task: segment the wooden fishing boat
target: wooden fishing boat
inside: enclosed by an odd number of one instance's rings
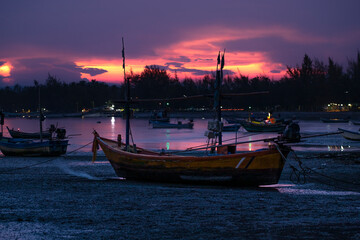
[[[11,137],[15,138],[30,139],[40,139],[40,132],[28,133],[30,132],[23,132],[19,130],[10,129],[7,127],[9,133]],[[42,132],[42,136],[44,139],[48,139],[51,138],[52,133],[50,131],[48,132]]]
[[[66,153],[68,144],[68,140],[42,140],[44,141],[26,139],[12,138],[2,137],[0,140],[0,149],[2,153],[6,156],[58,156]]]
[[[337,129],[342,132],[341,134],[344,138],[349,140],[360,141],[360,131],[353,131],[345,129],[339,128]]]
[[[205,134],[208,138],[208,145],[205,149],[210,149],[210,151],[205,151],[194,153],[195,148],[191,148],[192,155],[183,154],[179,155],[162,152],[156,152],[137,147],[135,144],[130,145],[130,121],[128,116],[126,120],[126,143],[121,143],[121,136],[118,136],[118,141],[115,141],[101,137],[96,131],[93,132],[94,136],[93,145],[93,160],[95,160],[97,150],[100,146],[118,176],[132,180],[155,181],[163,182],[186,183],[223,184],[241,186],[255,186],[273,184],[277,183],[281,175],[290,148],[278,143],[269,144],[268,148],[256,151],[248,152],[236,152],[236,143],[223,145],[222,142],[220,88],[223,76],[224,58],[224,53],[220,65],[220,52],[218,57],[214,101],[214,108],[216,111],[216,120],[208,122],[208,130]],[[129,80],[125,76],[125,64],[123,64],[124,72],[124,80],[127,88],[125,98],[125,111],[130,112],[130,85]],[[124,43],[123,45],[123,60],[124,59]],[[199,148],[195,150],[203,149],[205,148]]]
[[[349,119],[332,118],[331,119],[325,118],[324,118],[320,118],[321,121],[325,123],[345,123],[349,122]]]
[[[94,131],[93,151],[95,160],[98,147],[99,145],[118,176],[131,180],[154,181],[161,182],[184,183],[220,184],[242,186],[255,186],[272,184],[276,184],[279,179],[285,163],[285,159],[289,152],[289,148],[285,146],[281,146],[270,145],[269,148],[257,151],[242,153],[235,153],[235,145],[229,145],[217,146],[217,154],[205,155],[184,156],[149,151],[141,148],[130,146],[131,151],[126,151],[126,145],[119,142],[100,137],[98,133]]]
[[[45,118],[41,111],[40,98],[40,86],[39,89],[39,118],[40,132],[31,134],[22,132],[12,131],[8,128],[9,133],[15,134],[15,137],[11,138],[1,136],[0,141],[0,149],[2,153],[6,156],[58,156],[66,153],[67,150],[68,140],[64,140],[66,132],[65,129],[56,129],[54,125],[51,125],[49,132],[43,132],[42,122]],[[35,138],[39,137],[39,140],[31,139],[17,138],[18,136]],[[4,120],[2,116],[1,121],[1,132],[3,129]],[[56,138],[52,138],[52,133],[56,132]],[[35,85],[38,86],[37,82],[35,80]],[[50,132],[50,137],[46,134]],[[49,138],[47,140],[46,135]]]
[[[153,128],[163,128],[168,129],[168,128],[185,129],[192,129],[194,125],[195,124],[191,121],[187,122],[188,123],[183,123],[180,121],[176,123],[160,122],[155,121],[155,122],[152,123]]]
[[[241,125],[246,131],[251,132],[282,132],[285,130],[286,126],[286,124],[280,123],[269,123],[254,121],[243,121],[242,120]]]

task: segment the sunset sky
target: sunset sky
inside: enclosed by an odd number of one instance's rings
[[[130,1],[108,0],[15,0],[17,1],[0,1],[0,87],[17,84],[24,85],[32,85],[34,80],[44,83],[49,73],[64,82],[78,81],[83,78],[119,84],[123,78],[122,60],[121,53],[122,48],[121,37],[125,38],[126,71],[141,72],[146,65],[158,65],[167,70],[173,77],[176,72],[181,81],[184,77],[200,78],[216,70],[216,60],[218,52],[226,49],[225,62],[225,71],[235,75],[243,74],[248,76],[265,75],[273,79],[278,79],[285,75],[286,66],[294,66],[301,63],[304,54],[327,63],[329,57],[345,67],[349,59],[355,59],[357,53],[360,49],[360,0],[304,0],[300,1],[282,0],[216,0],[183,0],[179,1],[161,0],[134,0]]]

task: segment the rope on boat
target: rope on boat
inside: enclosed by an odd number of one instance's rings
[[[304,184],[307,182],[306,177],[307,177],[309,173],[308,173],[307,169],[304,168],[303,165],[302,161],[297,156],[295,152],[293,151],[292,151],[295,157],[295,159],[298,164],[299,169],[290,163],[289,164],[289,165],[292,170],[291,174],[290,175],[290,181],[294,183],[295,184]]]
[[[64,155],[63,156],[53,157],[44,161],[33,164],[26,166],[18,168],[16,168],[6,171],[0,172],[0,174],[5,174],[13,172],[19,170],[21,170],[29,168],[43,164],[56,160],[60,158],[64,158],[68,157],[68,155],[80,150],[81,149],[93,143],[93,141],[92,141],[88,143],[72,151],[71,151]]]
[[[298,162],[300,170],[296,168],[296,167],[289,163],[290,167],[292,170],[291,174],[290,175],[290,180],[295,184],[301,183],[302,184],[306,183],[306,172],[304,168],[302,167],[302,163],[299,158],[297,162]],[[275,145],[278,151],[284,160],[285,162],[289,162],[280,149],[277,143],[273,144]]]
[[[360,186],[360,184],[358,183],[346,181],[341,179],[330,176],[327,175],[314,170],[306,166],[301,165],[303,164],[301,160],[297,154],[293,151],[295,158],[295,160],[298,162],[300,170],[291,165],[289,166],[291,167],[293,171],[290,176],[290,180],[294,183],[306,183],[306,177],[307,177],[322,184],[330,186],[344,190],[350,190],[354,191],[351,189],[332,184],[326,181],[322,181],[317,178],[316,178],[311,175],[318,175],[327,179],[333,180],[332,181],[354,186]],[[301,178],[305,179],[303,180],[305,181],[301,181]],[[295,177],[296,179],[293,178]]]
[[[306,170],[310,173],[316,174],[321,176],[332,180],[335,181],[347,184],[357,185],[360,186],[360,184],[358,183],[351,182],[340,179],[326,175],[312,169],[308,167],[305,167]],[[296,155],[295,153],[295,157],[298,158],[300,158]]]

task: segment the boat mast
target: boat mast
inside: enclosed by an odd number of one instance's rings
[[[222,118],[221,111],[221,87],[223,79],[223,75],[224,61],[225,49],[223,55],[222,53],[221,62],[220,60],[220,56],[221,56],[220,52],[219,52],[217,60],[216,77],[214,88],[215,88],[214,99],[214,107],[216,114],[217,121],[219,125],[219,136],[218,134],[219,140],[219,145],[222,145],[222,138],[221,119]],[[218,66],[220,65],[220,71],[218,67]]]
[[[126,150],[129,150],[129,146],[130,120],[130,111],[129,107],[130,95],[130,86],[129,79],[126,79],[125,66],[125,55],[124,42],[124,38],[122,38],[122,52],[123,62],[124,80],[124,84],[126,85],[125,96],[125,106],[126,124]]]
[[[42,129],[42,122],[44,119],[41,108],[41,103],[40,90],[40,86],[36,80],[35,83],[35,84],[38,88],[38,100],[39,116],[40,132],[40,141],[43,142]]]

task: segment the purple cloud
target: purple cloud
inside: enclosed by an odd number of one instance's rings
[[[180,57],[168,58],[168,60],[169,60],[177,62],[183,62],[183,63],[187,62],[191,62],[191,59],[185,56],[178,56]]]
[[[49,74],[57,77],[60,81],[67,82],[76,82],[82,80],[81,73],[87,73],[94,76],[107,72],[107,71],[103,69],[93,68],[82,68],[78,66],[74,63],[69,61],[52,58],[35,58],[31,59],[19,59],[13,63],[13,68],[10,79],[16,79],[16,83],[24,85],[32,85],[34,79],[41,83],[45,82]],[[15,82],[10,82],[6,84],[12,85]]]
[[[78,68],[81,73],[86,73],[92,75],[90,76],[95,76],[103,73],[108,72],[107,70],[95,68]]]
[[[114,0],[101,1],[93,0],[72,0],[53,1],[37,0],[31,1],[19,0],[17,1],[3,1],[0,10],[0,59],[8,59],[14,67],[10,77],[17,83],[32,82],[33,78],[46,79],[48,72],[52,72],[66,81],[81,79],[81,73],[74,63],[77,59],[105,59],[110,61],[120,59],[122,47],[121,38],[125,37],[125,51],[128,59],[141,60],[151,57],[155,59],[164,58],[166,63],[182,63],[200,60],[205,61],[210,59],[206,56],[187,57],[186,52],[175,55],[167,54],[167,50],[176,48],[179,43],[190,43],[197,40],[209,39],[202,50],[226,48],[226,52],[253,51],[263,51],[269,60],[287,65],[294,65],[300,63],[305,53],[320,59],[331,57],[337,62],[343,65],[357,53],[360,40],[360,0],[339,1],[317,0],[290,1],[286,0],[268,1],[264,0],[252,1],[185,0],[181,1],[153,0],[122,1]],[[251,37],[244,36],[242,40],[232,38],[220,39],[230,33],[241,33],[250,30],[269,30],[277,29],[291,29],[302,39],[294,42],[288,38],[294,37],[291,32],[286,36],[277,34],[269,35],[265,34]],[[39,67],[28,63],[34,68],[22,69],[14,69],[25,59],[34,59],[32,63],[45,58],[53,59],[48,63],[41,61]],[[91,74],[101,74],[102,70],[92,69],[83,69]],[[178,71],[187,70],[198,73],[203,72],[193,68],[176,70]],[[317,38],[329,40],[326,42],[312,41]],[[204,35],[201,29],[210,29]],[[219,33],[211,32],[212,29],[219,29]],[[302,40],[305,35],[310,41]],[[207,33],[212,36],[205,39]],[[58,63],[54,59],[60,59]]]

